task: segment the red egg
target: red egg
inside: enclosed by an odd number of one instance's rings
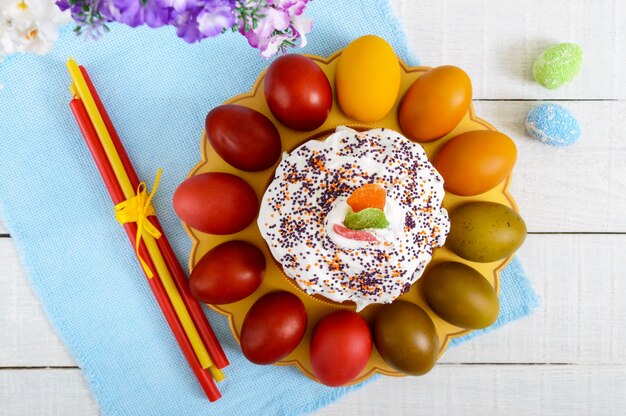
[[[283,124],[290,128],[301,131],[307,131],[315,129],[322,125],[329,115],[332,105],[332,90],[328,79],[320,67],[311,59],[301,55],[290,54],[282,56],[274,61],[269,67],[265,76],[264,85],[264,90],[266,101],[273,115]]]
[[[178,216],[189,226],[205,233],[223,235],[238,232],[250,225],[257,215],[259,207],[259,201],[254,191],[246,181],[232,174],[216,172],[198,174],[183,181],[174,193],[173,200],[174,209]]]
[[[355,312],[343,310],[328,314],[318,322],[313,332],[310,349],[311,366],[316,377],[324,384],[334,387],[343,385],[355,379],[364,369],[371,355],[373,342],[370,330],[365,320]]]
[[[279,133],[275,126],[266,116],[255,110],[239,105],[222,105],[215,108],[208,113],[205,124],[208,139],[215,151],[228,163],[238,169],[246,171],[259,171],[267,169],[277,162],[281,153],[281,141]]]
[[[193,269],[189,279],[190,290],[194,297],[200,301],[210,304],[226,304],[238,301],[250,295],[258,288],[262,281],[266,266],[265,256],[255,245],[247,242],[234,240],[223,243],[215,247],[205,254]]]
[[[271,364],[284,358],[288,355],[298,346],[304,335],[307,324],[307,314],[303,303],[296,295],[285,291],[268,293],[256,301],[247,314],[242,325],[240,339],[242,351],[247,359],[256,364]]]

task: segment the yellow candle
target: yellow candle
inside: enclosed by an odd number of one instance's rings
[[[209,366],[209,370],[216,382],[220,382],[224,380],[225,378],[224,373],[219,369],[215,366],[211,366],[210,368]]]
[[[66,64],[73,83],[71,88],[79,97],[82,101],[99,138],[126,199],[134,197],[136,193],[125,170],[106,127],[101,115],[75,60],[71,57]],[[214,367],[213,364],[175,285],[164,260],[153,237],[148,234],[143,234],[143,239],[165,289],[187,336],[203,369]],[[215,373],[211,368],[210,370],[217,380],[221,373]]]

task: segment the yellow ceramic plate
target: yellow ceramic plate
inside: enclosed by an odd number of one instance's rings
[[[224,236],[206,234],[185,226],[194,243],[190,254],[189,265],[192,270],[204,254],[217,245],[230,240],[245,240],[253,243],[263,251],[267,260],[267,270],[262,284],[252,295],[241,301],[225,305],[211,305],[212,309],[228,317],[232,333],[238,341],[241,328],[246,313],[257,299],[268,292],[283,290],[296,294],[305,304],[308,315],[308,325],[306,333],[298,348],[277,365],[295,365],[308,377],[315,379],[311,369],[309,354],[311,333],[317,321],[328,313],[340,309],[354,309],[354,303],[337,304],[320,297],[307,295],[289,278],[284,275],[280,266],[272,257],[255,222],[244,230],[235,234]],[[396,115],[400,100],[413,81],[430,68],[424,67],[409,67],[401,62],[402,80],[399,95],[394,107],[384,119],[370,124],[357,123],[342,113],[335,96],[330,116],[319,129],[309,132],[300,132],[287,128],[275,119],[266,105],[263,90],[265,72],[259,76],[251,92],[231,98],[225,103],[242,105],[256,110],[266,115],[278,127],[282,140],[283,150],[289,152],[308,140],[323,139],[333,132],[337,126],[343,125],[362,130],[384,127],[401,132]],[[260,199],[273,176],[274,168],[259,172],[243,172],[229,165],[216,154],[203,133],[201,141],[202,160],[191,172],[189,176],[207,172],[228,172],[240,176],[252,186]],[[441,343],[440,355],[444,352],[450,340],[471,332],[447,323],[434,314],[427,305],[419,289],[421,280],[417,280],[409,292],[398,298],[415,303],[427,312],[435,324]],[[435,250],[431,266],[443,261],[455,261],[467,264],[481,272],[498,291],[499,273],[511,258],[491,263],[473,263],[462,259],[444,247]],[[510,177],[495,188],[486,193],[473,197],[461,197],[447,193],[443,202],[444,207],[450,210],[460,203],[472,200],[491,201],[506,205],[517,211],[515,203],[508,193]],[[475,116],[471,106],[469,112],[455,129],[443,138],[429,143],[422,144],[431,160],[441,146],[449,139],[463,132],[474,130],[496,130],[491,125]],[[403,376],[385,363],[375,349],[366,367],[352,383],[358,383],[377,373],[393,376]],[[341,51],[328,58],[310,56],[325,72],[334,90],[335,70]],[[370,305],[360,313],[369,322],[380,305]]]

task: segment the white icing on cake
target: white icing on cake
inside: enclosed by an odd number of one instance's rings
[[[337,302],[354,301],[358,311],[372,303],[388,303],[409,290],[410,286],[420,277],[431,258],[434,249],[444,244],[450,225],[446,210],[440,207],[444,196],[443,179],[429,161],[422,147],[394,131],[386,129],[376,129],[362,133],[340,126],[336,132],[323,141],[310,140],[289,153],[284,153],[276,172],[262,199],[258,222],[259,228],[275,259],[281,264],[286,275],[295,280],[300,287],[311,295],[318,294]],[[332,229],[335,224],[341,225],[345,216],[351,210],[346,200],[354,190],[367,183],[376,183],[387,191],[387,199],[384,211],[390,224],[387,228],[363,230],[376,236],[376,241],[357,241],[339,235]]]

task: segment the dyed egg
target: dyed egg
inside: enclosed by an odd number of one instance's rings
[[[421,279],[421,288],[428,304],[437,315],[446,321],[461,328],[478,329],[487,327],[494,323],[498,316],[499,310],[499,302],[496,292],[489,282],[476,270],[464,264],[455,262],[446,262],[437,265],[428,270]]]
[[[376,348],[386,363],[398,371],[412,375],[422,375],[430,371],[436,363],[439,352],[440,345],[435,326],[429,316],[417,305],[404,301],[396,301],[390,304],[383,305],[376,316],[374,324],[374,336]]]
[[[352,311],[340,310],[325,316],[319,321],[314,329],[311,340],[310,351],[311,366],[316,377],[324,384],[335,387],[348,383],[354,379],[360,374],[367,364],[371,355],[373,345],[371,333],[367,323],[360,315]]]
[[[526,119],[525,126],[527,132],[533,137],[545,144],[561,147],[568,146],[576,142],[581,137],[581,128],[579,123],[573,114],[566,108],[556,104],[543,104],[533,108],[529,113]]]
[[[332,104],[332,90],[328,79],[320,67],[311,59],[302,55],[290,54],[278,58],[270,65],[265,76],[264,89],[266,101],[273,115],[282,123],[290,128],[301,131],[312,130],[321,126],[327,118],[331,110]]]
[[[281,139],[278,131],[271,121],[265,116],[257,111],[243,106],[230,104],[218,106],[208,113],[205,123],[208,140],[217,153],[228,163],[238,169],[246,171],[259,171],[269,168],[277,161],[281,154]]]
[[[284,291],[268,293],[257,300],[246,314],[241,330],[240,341],[243,354],[248,360],[256,364],[271,364],[284,358],[292,352],[300,343],[305,333],[307,325],[307,314],[303,302],[294,294]]]
[[[550,89],[556,89],[574,79],[579,73],[582,67],[583,61],[583,50],[579,45],[572,43],[564,43],[555,46],[545,51],[535,60],[533,68],[533,75],[536,81],[543,86]]]
[[[429,142],[437,139],[447,134],[459,124],[467,112],[471,103],[472,95],[471,81],[465,71],[455,66],[441,66],[428,71],[415,80],[404,96],[399,108],[399,123],[406,136],[418,142]]]
[[[340,107],[347,116],[362,122],[372,122],[382,119],[392,108],[398,96],[401,75],[399,61],[392,48],[386,41],[379,37],[371,35],[367,35],[356,39],[343,50],[337,65],[335,81],[337,97]]]
[[[266,268],[265,258],[261,250],[254,245],[244,241],[233,240],[218,245],[205,254],[191,272],[189,280],[189,288],[194,297],[202,302],[210,304],[226,304],[238,301],[252,294],[261,284]]]
[[[446,190],[455,194],[465,196],[470,196],[483,193],[491,189],[503,181],[510,173],[516,161],[517,151],[514,142],[507,136],[501,133],[489,130],[478,130],[460,134],[446,143],[437,154],[433,164],[443,177]]]
[[[254,191],[246,181],[234,175],[220,172],[210,172],[192,176],[181,183],[174,193],[173,200],[174,209],[178,216],[189,226],[202,232],[221,235],[230,234],[241,231],[253,222],[258,212],[259,206],[258,199]]]
[[[521,246],[525,239],[527,230],[524,221],[517,213],[507,206],[492,202],[478,201],[464,204],[452,210],[450,214],[450,231],[445,245],[462,258],[471,261],[485,263],[503,259],[511,255]]]

